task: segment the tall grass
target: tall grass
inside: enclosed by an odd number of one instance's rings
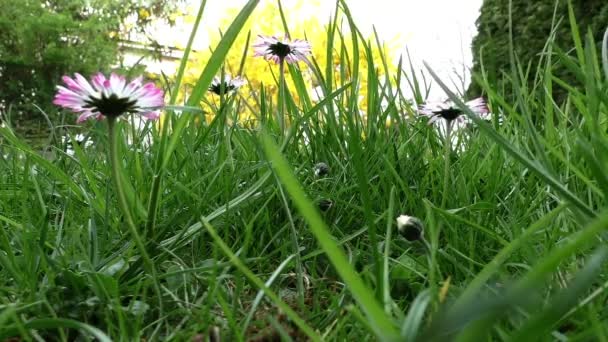
[[[367,40],[359,31],[344,1],[336,4],[337,13],[328,25],[327,61],[340,60],[339,72],[312,59],[310,65],[324,95],[315,104],[299,67],[288,67],[298,95],[277,99],[260,89],[254,94],[261,125],[245,128],[236,118],[246,96],[228,95],[208,125],[196,108],[239,31],[259,1],[250,0],[224,35],[185,105],[172,103],[160,128],[149,123],[130,143],[118,138],[129,208],[156,272],[149,272],[119,209],[106,155],[109,144],[102,122],[86,128],[94,147],[75,146],[71,157],[59,141],[43,156],[14,134],[10,125],[0,129],[0,340],[17,337],[29,340],[73,340],[80,336],[102,340],[158,340],[221,339],[380,340],[608,340],[605,230],[608,226],[607,129],[608,99],[607,54],[596,51],[591,36],[579,35],[573,15],[569,18],[576,44],[573,55],[548,42],[538,72],[523,72],[515,57],[509,76],[516,100],[508,101],[483,78],[479,79],[494,114],[492,122],[484,122],[468,112],[474,126],[453,132],[461,145],[450,150],[449,192],[444,191],[445,151],[441,132],[416,116],[415,107],[427,97],[429,76],[456,102],[462,104],[429,67],[428,73],[415,73],[411,63],[398,74],[390,74],[387,59],[375,66],[370,51],[380,47],[381,39]],[[426,225],[422,240],[409,242],[398,235],[394,219],[401,214],[419,217]],[[360,68],[367,63],[367,115],[359,115]],[[551,76],[555,66],[564,65],[577,77],[577,86]],[[285,134],[274,114],[283,99],[289,123]],[[569,97],[561,104],[550,96],[553,87],[565,87]],[[174,102],[185,66],[183,62],[174,84],[167,84]],[[321,161],[329,165],[329,174],[317,178],[312,168]],[[204,0],[195,23],[203,22]],[[130,124],[120,121],[122,135]],[[63,127],[54,127],[58,136],[64,133]],[[151,133],[153,144],[142,143]],[[352,56],[343,47],[354,45]],[[413,104],[404,94],[414,93]]]

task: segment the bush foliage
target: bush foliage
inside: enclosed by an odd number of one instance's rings
[[[512,36],[513,48],[516,60],[522,67],[524,73],[528,70],[536,70],[546,45],[553,32],[553,46],[568,53],[574,46],[569,19],[567,0],[539,0],[531,2],[526,0],[484,0],[477,23],[478,34],[473,41],[473,49],[474,59],[473,74],[479,76],[483,72],[487,73],[490,83],[502,88],[511,83],[505,79],[511,76],[510,35],[510,24],[512,28]],[[599,47],[603,33],[608,25],[608,2],[604,0],[572,0],[571,4],[577,24],[582,36],[590,31]],[[574,76],[566,71],[565,67],[558,62],[553,64],[553,74],[559,78],[569,83],[575,81]],[[469,90],[470,95],[480,92],[480,86],[474,81]],[[556,89],[555,95],[559,98],[565,93],[560,89]],[[533,74],[527,79],[533,82]],[[510,94],[509,89],[504,90]],[[509,12],[510,2],[512,7]]]

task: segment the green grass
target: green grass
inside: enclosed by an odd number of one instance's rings
[[[274,117],[279,100],[259,91],[256,97],[264,124],[252,128],[225,124],[243,105],[241,96],[223,97],[222,110],[210,125],[194,123],[201,114],[194,109],[179,115],[167,109],[168,121],[160,130],[151,124],[141,135],[150,132],[155,142],[149,146],[118,140],[130,213],[153,267],[143,257],[119,207],[107,155],[109,144],[104,121],[84,128],[96,144],[90,148],[75,147],[74,157],[66,155],[58,139],[44,154],[13,134],[10,125],[0,131],[0,341],[13,337],[29,340],[73,340],[81,336],[103,340],[189,340],[196,336],[207,339],[218,331],[224,341],[274,337],[286,340],[503,340],[608,340],[606,245],[608,180],[608,80],[608,55],[595,51],[591,38],[578,36],[575,21],[570,17],[576,47],[571,55],[547,43],[553,52],[536,73],[524,73],[517,63],[504,75],[512,80],[513,101],[479,78],[494,115],[492,122],[476,120],[472,128],[455,131],[464,146],[451,151],[448,192],[444,191],[444,149],[441,134],[417,116],[404,94],[412,90],[418,103],[427,96],[429,79],[459,102],[430,68],[424,77],[408,65],[401,74],[388,75],[391,85],[376,70],[387,70],[366,55],[380,40],[363,40],[344,3],[339,4],[350,30],[340,31],[337,17],[328,25],[328,35],[342,43],[327,46],[326,52],[342,61],[340,77],[335,77],[330,66],[311,64],[325,94],[318,104],[311,101],[304,83],[296,84],[300,104],[287,97],[285,111],[293,120],[284,136]],[[245,6],[216,49],[186,104],[195,108],[239,31],[258,3],[252,0]],[[425,223],[424,240],[409,243],[397,233],[395,219],[401,214],[419,217]],[[358,116],[359,67],[369,65],[367,119]],[[576,87],[552,76],[554,65],[565,65],[579,79]],[[545,90],[563,86],[570,94],[565,103],[555,103]],[[347,56],[340,45],[348,39],[365,52]],[[320,161],[330,165],[329,175],[316,178],[312,167]],[[288,67],[295,80],[302,80],[299,67]],[[130,132],[128,122],[119,122],[118,134]],[[181,80],[179,75],[175,83],[165,85],[175,93]],[[332,201],[330,209],[320,210],[322,200]],[[54,128],[57,137],[64,133],[64,127]]]

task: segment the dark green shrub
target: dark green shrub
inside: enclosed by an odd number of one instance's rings
[[[525,72],[529,69],[532,74],[528,75],[528,86],[532,85],[537,67],[544,48],[551,35],[552,29],[555,29],[554,46],[565,52],[571,52],[574,46],[568,14],[568,5],[566,0],[512,0],[511,22],[512,26],[513,48],[516,60]],[[474,58],[473,75],[480,75],[483,67],[491,84],[504,91],[507,96],[512,93],[508,85],[513,84],[507,80],[511,75],[511,66],[509,28],[509,0],[485,0],[481,8],[480,15],[477,21],[478,34],[473,41],[473,50]],[[571,0],[572,6],[581,35],[584,36],[588,30],[593,34],[596,42],[600,42],[604,31],[608,25],[608,0]],[[569,83],[576,82],[575,78],[559,62],[557,58],[553,58],[553,74]],[[468,91],[470,95],[478,94],[481,90],[479,85],[473,81]],[[556,86],[553,93],[559,100],[566,92]]]

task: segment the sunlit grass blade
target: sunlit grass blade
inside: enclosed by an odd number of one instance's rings
[[[474,299],[474,298],[492,276],[494,274],[498,272],[500,268],[510,255],[523,246],[528,243],[530,238],[541,229],[545,228],[564,208],[564,206],[560,206],[549,213],[533,224],[520,235],[501,250],[475,277],[471,280],[463,293],[458,297],[457,301],[453,304],[454,310],[461,304]]]
[[[572,235],[567,242],[552,251],[540,260],[522,277],[516,282],[508,287],[505,292],[498,297],[492,297],[481,300],[481,299],[468,294],[466,302],[461,301],[457,307],[447,311],[444,315],[434,321],[424,334],[428,338],[435,338],[444,337],[459,331],[468,324],[484,317],[483,323],[469,328],[477,333],[466,332],[468,338],[477,336],[491,328],[496,320],[507,312],[506,310],[529,304],[533,296],[538,294],[549,275],[555,272],[561,263],[576,253],[581,253],[599,244],[598,235],[606,231],[608,226],[608,211],[604,211],[582,230]]]
[[[259,0],[249,0],[243,7],[224,34],[221,39],[200,75],[191,92],[186,103],[187,106],[196,106],[198,105],[221,66],[232,45],[236,39],[245,23],[259,2]],[[182,115],[178,119],[171,133],[171,137],[164,153],[163,168],[166,167],[175,148],[181,138],[181,133],[184,128],[191,118],[186,115]]]
[[[605,31],[602,43],[602,63],[606,80],[607,82],[608,80],[608,26]]]
[[[338,272],[365,313],[378,338],[388,341],[398,341],[398,335],[391,318],[387,316],[368,288],[349,263],[341,248],[336,245],[323,220],[298,183],[287,162],[281,155],[276,145],[267,134],[262,134],[262,141],[264,150],[278,175],[302,216],[307,222],[310,229]]]
[[[164,165],[165,165],[166,145],[169,138],[168,134],[170,123],[174,122],[173,118],[165,116],[163,125],[160,132],[160,148],[156,159],[155,172],[151,188],[148,204],[146,227],[146,231],[150,232],[154,230],[159,197]],[[171,93],[171,98],[166,109],[170,111],[175,110],[174,106],[179,93],[186,66],[188,62],[194,39],[198,31],[198,28],[203,15],[204,9],[206,4],[206,0],[202,0],[194,22],[193,28],[191,32],[181,61],[177,72],[173,89]]]

